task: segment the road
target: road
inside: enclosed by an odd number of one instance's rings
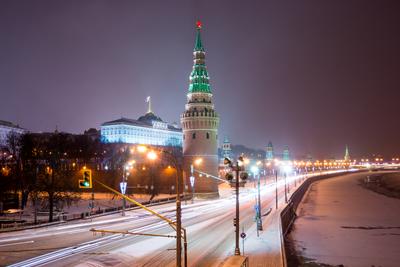
[[[0,234],[0,262],[5,265],[18,266],[93,266],[94,263],[98,266],[175,266],[175,238],[170,238],[110,234],[103,236],[99,233],[95,236],[89,231],[91,228],[113,230],[127,230],[137,232],[176,235],[170,226],[142,210],[133,210],[126,213],[127,216],[113,215],[50,227]],[[188,256],[189,266],[216,266],[234,251],[234,233],[233,220],[235,209],[235,202],[233,194],[217,200],[197,201],[193,204],[183,205],[183,226],[187,228],[188,238]],[[245,230],[254,227],[254,217],[255,191],[253,185],[249,184],[242,192],[240,197],[241,207],[241,227]],[[262,206],[264,212],[275,205],[275,185],[272,181],[266,185],[263,185],[261,190]],[[175,212],[174,203],[152,207],[157,211],[174,220]],[[284,180],[280,179],[278,183],[278,191],[280,206],[284,201]],[[293,177],[287,179],[293,186]]]

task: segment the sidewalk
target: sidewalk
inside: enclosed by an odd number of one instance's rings
[[[285,267],[284,259],[283,248],[284,250],[282,236],[280,226],[280,215],[281,209],[277,210],[273,210],[263,221],[263,227],[264,231],[259,231],[259,238],[257,235],[256,224],[247,231],[247,236],[244,242],[244,255],[249,258],[249,265],[253,267]]]

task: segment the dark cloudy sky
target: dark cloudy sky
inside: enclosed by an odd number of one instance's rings
[[[179,115],[184,110],[189,74],[191,70],[195,19],[200,18],[203,22],[203,40],[206,50],[206,61],[211,78],[216,109],[221,117],[220,136],[228,135],[234,143],[239,143],[252,147],[262,148],[271,140],[279,151],[286,143],[296,156],[310,153],[315,156],[343,156],[345,144],[349,144],[351,155],[358,156],[373,153],[382,153],[389,156],[400,152],[400,62],[400,1],[205,1],[99,1],[26,1],[0,0],[0,119],[11,121],[33,131],[53,131],[57,125],[60,130],[79,133],[90,127],[99,127],[102,122],[122,117],[136,118],[146,112],[145,97],[152,95],[155,112],[166,121],[179,121]]]

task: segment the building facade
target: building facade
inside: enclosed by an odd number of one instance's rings
[[[225,136],[224,141],[222,145],[222,160],[223,162],[224,158],[227,158],[232,159],[232,151],[231,144],[227,136]]]
[[[289,161],[291,160],[289,147],[286,145],[284,148],[282,158],[283,161]]]
[[[194,64],[190,76],[190,81],[187,96],[187,102],[185,110],[181,116],[181,123],[183,131],[183,151],[185,176],[187,181],[190,173],[190,165],[198,158],[202,158],[202,163],[195,168],[212,175],[218,176],[218,133],[219,119],[218,115],[215,111],[212,99],[212,93],[209,81],[209,77],[205,63],[205,52],[201,38],[201,23],[197,22],[195,45],[193,53]],[[212,197],[218,197],[218,184],[216,180],[208,177],[195,175],[195,191],[197,195]]]
[[[140,144],[162,146],[173,146],[182,147],[182,130],[175,125],[164,122],[160,117],[156,116],[153,112],[149,111],[145,115],[140,117],[136,120],[125,118],[115,120],[103,123],[100,130],[101,134],[101,141],[104,143],[117,143]]]
[[[20,135],[25,133],[27,131],[19,126],[7,121],[0,120],[0,147],[2,146],[6,146],[7,144],[7,139],[10,134],[15,133],[16,135]]]

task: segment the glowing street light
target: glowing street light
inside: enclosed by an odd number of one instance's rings
[[[142,145],[138,145],[140,146],[137,146],[137,150],[139,153],[143,153],[147,151],[147,147]]]
[[[197,158],[194,162],[195,165],[198,166],[202,163],[203,159],[201,158]]]
[[[147,153],[147,158],[150,160],[155,161],[153,160],[157,159],[157,154],[153,151],[151,151]]]

